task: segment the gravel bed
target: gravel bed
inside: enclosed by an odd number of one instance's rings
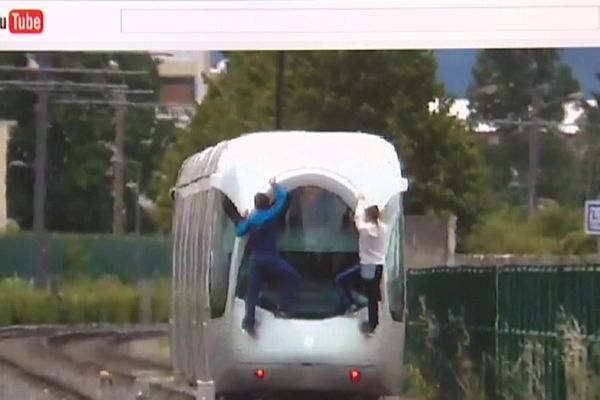
[[[43,383],[34,381],[23,373],[16,370],[11,366],[0,361],[0,399],[31,400],[76,400],[75,398],[46,387]]]
[[[74,388],[89,398],[101,400],[108,399],[114,400],[121,399],[135,399],[130,389],[124,388],[119,385],[102,385],[97,372],[77,366],[57,356],[55,352],[45,346],[42,338],[35,337],[20,339],[15,338],[3,340],[0,344],[0,353],[22,367],[33,372]]]

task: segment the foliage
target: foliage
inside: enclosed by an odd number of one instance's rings
[[[171,294],[171,279],[165,278],[159,278],[155,283],[153,300],[152,303],[152,316],[155,321],[164,322],[168,322],[170,314]]]
[[[467,238],[464,244],[466,252],[485,254],[551,254],[580,255],[595,252],[595,243],[592,237],[585,235],[582,230],[583,213],[581,209],[570,209],[557,206],[551,206],[537,212],[530,220],[519,210],[506,207],[484,217]]]
[[[111,144],[114,138],[113,112],[108,105],[70,105],[51,103],[49,117],[47,174],[48,178],[47,209],[47,224],[49,229],[56,231],[109,232],[112,225],[112,199]],[[154,170],[162,152],[172,137],[174,130],[172,123],[156,120],[152,109],[129,108],[126,117],[125,152],[127,157],[143,163],[142,189],[150,178],[150,171]],[[35,94],[16,90],[8,90],[0,100],[0,117],[17,120],[18,126],[13,130],[9,146],[9,159],[32,163],[35,155],[34,109],[35,105]],[[148,70],[148,75],[126,77],[125,82],[134,89],[158,89],[158,77],[156,64],[149,55],[121,53],[112,55],[96,53],[63,52],[51,54],[52,66],[60,67],[106,68],[109,57],[115,58],[123,70]],[[32,226],[33,171],[29,168],[10,168],[7,179],[9,215],[13,216],[25,230]],[[73,82],[112,83],[122,83],[119,77],[111,78],[100,75],[62,74],[57,79],[67,79]],[[0,64],[23,65],[27,62],[23,53],[5,53],[0,55]],[[34,79],[33,75],[9,72],[1,72],[0,79]],[[79,93],[77,98],[104,98],[105,94],[86,95]],[[127,208],[131,211],[133,196],[127,196]],[[134,179],[133,171],[127,169],[126,180]],[[131,97],[133,101],[152,101],[153,97],[142,99]],[[132,226],[134,212],[127,212]]]
[[[49,292],[35,289],[25,281],[14,278],[10,278],[0,282],[0,289],[2,306],[0,308],[3,314],[0,318],[3,323],[18,324],[36,324],[49,323],[57,320],[58,315],[57,310],[57,302],[52,297]]]
[[[60,283],[58,296],[53,296],[49,291],[42,289],[36,289],[25,281],[15,278],[7,279],[0,281],[0,325],[21,324],[65,323],[68,324],[102,322],[120,324],[138,323],[140,319],[140,311],[142,299],[142,293],[134,286],[120,282],[118,278],[106,276],[99,279],[80,278],[67,280]],[[168,319],[169,303],[170,299],[168,292],[163,289],[167,282],[158,282],[163,287],[162,292],[156,293],[152,299],[153,307],[153,321],[164,322]]]
[[[595,106],[589,106],[586,111],[583,126],[583,130],[578,145],[581,154],[583,173],[585,185],[585,191],[586,199],[591,199],[600,196],[600,159],[600,90],[592,94],[595,101]],[[600,73],[598,77],[600,81]]]
[[[566,399],[597,400],[600,395],[600,346],[593,336],[586,335],[583,326],[573,317],[560,310],[555,329],[555,337],[541,339],[535,336],[523,335],[519,342],[522,348],[515,359],[509,359],[502,352],[493,357],[484,357],[484,363],[474,363],[469,354],[470,341],[464,339],[470,337],[469,328],[462,317],[449,319],[447,326],[441,326],[437,321],[443,316],[437,316],[424,306],[424,298],[420,298],[422,309],[419,321],[410,321],[408,328],[412,335],[408,335],[409,342],[420,343],[421,347],[408,349],[411,362],[407,367],[406,379],[408,384],[408,394],[424,399],[477,399],[496,398],[506,400],[544,399],[549,397],[559,396],[559,384],[550,381],[557,378],[552,369],[563,376]],[[488,376],[484,372],[486,368],[490,368],[494,379],[487,382]],[[449,347],[458,348],[457,352],[448,352]],[[444,380],[449,375],[456,379]],[[457,386],[459,393],[452,393]],[[414,334],[419,336],[415,341]]]
[[[61,288],[60,315],[60,320],[65,323],[86,322],[133,323],[138,321],[141,304],[141,293],[135,288],[121,283],[118,278],[107,276],[94,281],[84,279],[68,282]]]
[[[408,396],[410,398],[415,397],[421,399],[432,399],[434,395],[435,391],[427,381],[420,369],[418,367],[411,364],[409,364],[405,367],[407,371],[405,375],[406,385],[406,391],[405,396]]]
[[[76,277],[82,274],[83,270],[88,262],[90,257],[86,252],[85,249],[80,242],[74,241],[68,241],[66,245],[64,257],[64,262],[63,266],[65,275],[72,277]]]
[[[580,324],[575,318],[567,316],[562,309],[557,328],[562,344],[562,359],[564,367],[567,400],[573,399],[596,400],[600,394],[600,343],[590,343],[584,331],[585,327]]]
[[[562,107],[566,96],[579,90],[579,83],[573,78],[570,68],[562,63],[559,51],[552,49],[504,49],[500,50],[481,50],[473,73],[473,79],[468,96],[470,101],[471,113],[469,119],[472,124],[500,119],[527,120],[537,117],[552,121],[562,121],[565,112]],[[551,134],[540,135],[540,161],[538,175],[538,196],[552,198],[564,205],[574,206],[581,203],[581,180],[576,178],[580,173],[578,155],[569,148],[565,138]],[[529,157],[528,153],[527,134],[515,126],[500,126],[499,131],[500,135],[500,145],[487,148],[488,164],[494,172],[493,184],[499,196],[506,197],[509,184],[513,178],[511,170],[518,171],[517,182],[525,190],[525,180]],[[533,109],[537,110],[537,115],[532,114]],[[488,90],[493,86],[497,90]]]
[[[579,90],[579,84],[573,77],[570,69],[567,65],[562,63],[560,51],[553,49],[496,49],[480,51],[473,73],[473,79],[468,94],[472,111],[470,117],[472,121],[488,121],[510,117],[516,119],[526,120],[531,116],[530,111],[536,101],[536,89],[540,89],[541,101],[548,105],[540,111],[538,116],[555,121],[561,121],[564,115],[561,103],[555,100]],[[489,85],[494,85],[498,88],[494,91],[479,90]]]
[[[21,232],[20,229],[19,225],[12,219],[8,219],[5,227],[4,231],[0,231],[0,237],[7,237],[7,238],[19,236]]]
[[[564,254],[592,254],[597,251],[597,247],[595,239],[591,236],[582,231],[572,231],[563,238],[560,243],[560,246]]]
[[[329,52],[288,52],[285,74],[284,129],[363,131],[382,135],[395,144],[412,183],[407,202],[407,213],[422,213],[429,211],[456,213],[462,227],[468,228],[475,222],[479,213],[488,205],[486,173],[481,156],[465,127],[456,119],[447,114],[450,102],[445,103],[439,113],[429,113],[429,102],[444,95],[443,87],[436,81],[436,64],[432,53],[427,51],[333,51]],[[170,228],[172,203],[167,191],[173,184],[182,161],[187,157],[218,141],[248,132],[273,128],[274,111],[275,53],[246,52],[230,54],[230,71],[210,85],[208,96],[199,107],[190,127],[181,133],[169,148],[161,164],[161,172],[153,182],[153,193],[159,206],[155,217],[164,231]]]
[[[230,60],[228,73],[216,81],[209,81],[208,93],[196,112],[189,127],[179,131],[175,141],[169,145],[160,163],[160,171],[154,175],[150,194],[158,206],[153,214],[154,220],[164,233],[169,231],[171,223],[171,212],[172,202],[168,191],[175,184],[180,165],[188,157],[222,140],[235,137],[246,132],[270,129],[273,127],[273,101],[274,82],[271,78],[274,74],[274,66],[269,53],[250,52],[246,53],[232,53],[228,55]]]

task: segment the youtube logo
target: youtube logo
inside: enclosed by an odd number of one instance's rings
[[[8,17],[0,16],[0,30],[4,30],[8,29],[12,34],[38,34],[43,32],[44,26],[44,16],[41,10],[24,9],[20,10],[10,10]]]

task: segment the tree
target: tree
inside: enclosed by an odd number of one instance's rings
[[[111,231],[112,211],[112,185],[111,158],[113,154],[110,145],[114,139],[113,112],[110,106],[50,104],[50,126],[48,138],[47,228],[54,231],[107,232]],[[144,174],[142,181],[147,182],[163,148],[167,145],[174,132],[172,124],[157,121],[153,110],[130,108],[127,113],[126,156],[142,162]],[[35,94],[11,89],[0,101],[0,116],[17,120],[18,126],[13,132],[9,146],[9,159],[33,163],[35,142],[34,120]],[[8,179],[8,206],[10,215],[18,220],[21,225],[28,228],[32,223],[33,170],[10,169]],[[150,71],[148,76],[127,76],[126,83],[132,88],[157,90],[159,84],[156,64],[149,55],[121,53],[113,56],[124,70],[132,69]],[[52,53],[52,65],[58,67],[106,68],[110,54],[70,53]],[[121,83],[121,77],[110,78],[100,75],[63,74],[59,77],[75,82]],[[0,56],[0,64],[25,65],[24,53],[6,53]],[[2,73],[2,78],[23,79],[23,73]],[[129,196],[128,208],[133,209],[133,196]],[[133,176],[130,172],[125,178],[131,180]]]
[[[290,128],[307,128],[319,130],[358,130],[382,135],[395,144],[411,183],[406,199],[406,211],[413,214],[450,212],[458,215],[460,228],[467,230],[477,219],[478,214],[489,205],[487,175],[472,135],[460,121],[448,114],[452,102],[444,100],[439,113],[429,113],[429,105],[432,100],[444,96],[444,88],[436,79],[437,65],[431,51],[340,51],[291,54],[290,64],[297,67],[289,72],[287,80],[290,84],[288,102]]]
[[[588,107],[585,111],[582,131],[578,146],[581,154],[584,186],[585,199],[591,199],[600,196],[600,91],[592,93],[596,104]],[[596,76],[600,81],[600,73]]]
[[[481,209],[488,205],[486,174],[480,155],[463,124],[447,114],[448,104],[441,112],[432,115],[429,111],[429,102],[444,94],[444,89],[436,80],[436,64],[432,53],[424,51],[334,51],[288,53],[285,74],[285,103],[283,119],[285,129],[365,131],[380,134],[395,144],[412,182],[406,205],[408,213],[421,213],[431,211],[457,213],[461,226],[468,227],[475,221]],[[208,96],[199,107],[190,127],[179,134],[176,142],[170,147],[161,166],[161,177],[155,180],[154,188],[159,208],[156,217],[166,231],[170,225],[171,202],[167,190],[175,181],[176,175],[183,159],[200,150],[223,139],[237,136],[241,133],[272,128],[274,121],[275,53],[230,53],[230,72],[210,85]]]
[[[246,132],[274,129],[274,54],[260,52],[228,53],[229,63],[228,73],[215,81],[208,80],[209,89],[205,98],[196,111],[190,125],[177,133],[176,140],[169,145],[160,163],[159,171],[154,175],[150,193],[157,206],[153,215],[154,220],[162,231],[166,232],[170,229],[172,204],[169,191],[175,184],[180,166],[186,158],[222,140],[235,137]]]
[[[473,73],[473,80],[468,93],[471,109],[470,124],[491,121],[498,119],[528,120],[532,117],[531,110],[538,107],[536,96],[545,105],[539,110],[537,117],[556,122],[562,121],[564,115],[563,104],[566,96],[579,90],[579,83],[573,78],[570,68],[561,62],[560,53],[553,49],[512,49],[510,50],[481,50]],[[541,137],[541,157],[539,191],[540,196],[548,197],[570,204],[578,198],[579,188],[571,177],[578,173],[576,157],[565,145],[548,134]],[[499,194],[505,192],[512,178],[511,170],[516,170],[521,177],[525,177],[528,163],[527,138],[517,127],[501,126],[498,130],[500,136],[500,146],[488,150],[487,160],[494,173],[494,186]],[[486,90],[493,86],[497,90]]]

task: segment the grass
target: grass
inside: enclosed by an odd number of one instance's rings
[[[549,359],[563,366],[558,371],[564,381],[565,400],[600,400],[600,342],[594,342],[577,320],[560,311],[555,341],[550,347],[548,339],[544,342],[536,338],[524,336],[521,351],[517,359],[512,361],[502,356],[485,363],[475,363],[469,355],[470,335],[463,318],[455,315],[449,315],[449,324],[444,329],[454,343],[453,352],[444,351],[441,345],[442,329],[435,315],[425,307],[425,299],[421,297],[421,314],[418,321],[413,321],[412,331],[417,333],[412,336],[412,342],[417,344],[417,348],[410,348],[405,376],[408,395],[424,400],[453,399],[473,400],[486,399],[486,390],[485,367],[495,366],[496,388],[490,388],[496,398],[504,400],[545,400],[560,396],[557,389],[560,378],[550,373]]]

